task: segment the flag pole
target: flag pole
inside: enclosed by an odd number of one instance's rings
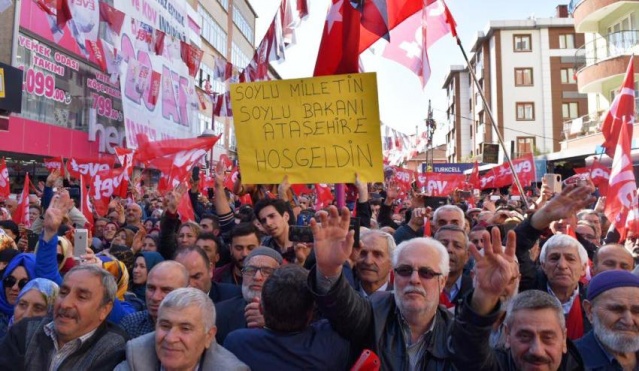
[[[510,168],[515,184],[519,190],[520,194],[522,195],[521,199],[526,207],[529,208],[528,202],[525,196],[525,193],[519,179],[504,143],[501,134],[498,129],[492,112],[485,97],[484,93],[480,84],[469,61],[468,57],[458,35],[455,35],[456,40],[468,67],[469,72],[471,75],[483,102],[484,108],[488,114],[492,126],[497,136],[498,141],[502,148],[503,149],[505,158]]]

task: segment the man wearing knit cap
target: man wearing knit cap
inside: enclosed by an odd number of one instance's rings
[[[637,361],[639,354],[639,278],[626,270],[612,270],[599,273],[590,282],[584,307],[587,315],[593,326],[593,330],[587,333],[583,338],[575,343],[580,352],[587,370],[636,370],[639,365]]]
[[[243,281],[242,282],[242,295],[235,298],[229,299],[216,304],[217,320],[217,329],[216,339],[219,344],[223,344],[227,334],[237,329],[246,328],[260,328],[264,326],[264,319],[259,307],[260,305],[262,288],[266,280],[275,270],[281,266],[283,259],[280,253],[273,249],[268,247],[261,246],[256,248],[245,258],[242,270]]]

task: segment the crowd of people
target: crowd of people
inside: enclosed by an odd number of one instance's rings
[[[476,194],[465,200],[456,192],[445,205],[430,209],[427,197],[414,191],[403,194],[392,180],[379,184],[367,184],[354,175],[354,183],[349,185],[344,207],[318,207],[312,193],[296,194],[286,179],[275,185],[247,185],[239,177],[232,190],[225,188],[223,172],[214,172],[215,184],[210,192],[202,193],[197,179],[161,196],[151,188],[132,189],[129,199],[112,199],[106,216],[95,215],[86,246],[76,245],[75,233],[88,223],[55,170],[30,199],[30,227],[15,224],[10,217],[17,204],[11,199],[2,201],[0,228],[0,370],[350,370],[639,370],[639,272],[639,235],[620,236],[603,214],[605,199],[596,197],[596,188],[588,181],[567,185],[556,194],[544,185],[524,202]],[[178,209],[184,199],[189,198],[196,220],[182,221]],[[238,200],[247,193],[253,202],[241,205]]]

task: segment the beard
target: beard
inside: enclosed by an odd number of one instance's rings
[[[242,285],[242,295],[245,301],[249,303],[255,298],[261,298],[261,291],[258,291],[250,289],[247,285]]]
[[[639,336],[626,335],[619,333],[615,330],[627,330],[625,326],[614,325],[612,330],[602,324],[597,315],[593,314],[593,323],[592,323],[594,331],[597,337],[602,344],[614,352],[623,353],[631,353],[639,351]],[[634,331],[637,331],[636,327]]]

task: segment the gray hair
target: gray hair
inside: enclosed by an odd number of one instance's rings
[[[562,306],[557,298],[543,291],[537,290],[527,290],[515,296],[510,302],[507,309],[507,313],[505,318],[505,322],[508,327],[512,328],[515,313],[520,310],[532,310],[551,309],[556,315],[562,330],[566,329],[565,324],[565,320]]]
[[[591,209],[583,209],[576,214],[578,220],[583,220],[585,216],[590,215],[594,215],[598,217],[599,219],[599,215],[595,210]]]
[[[468,236],[466,233],[465,229],[456,225],[445,225],[440,227],[436,232],[434,236],[435,239],[439,240],[438,236],[441,232],[446,231],[456,232],[461,233],[464,237],[465,249],[468,250],[470,243]]]
[[[429,237],[418,237],[407,240],[399,244],[394,251],[392,258],[393,267],[396,267],[398,263],[399,257],[405,248],[415,245],[419,245],[425,248],[437,250],[436,251],[440,254],[439,269],[443,276],[448,276],[450,268],[449,265],[449,256],[445,247],[437,240]]]
[[[166,260],[159,263],[152,268],[148,273],[149,276],[151,273],[156,271],[165,267],[168,268],[174,268],[179,270],[182,280],[183,278],[184,286],[188,285],[190,278],[189,272],[184,265],[174,260]]]
[[[547,255],[548,250],[552,248],[559,247],[573,247],[577,249],[581,264],[586,264],[588,261],[588,257],[587,252],[578,240],[568,235],[564,234],[556,234],[549,238],[543,246],[540,253],[539,259],[541,263],[545,263]]]
[[[91,264],[87,265],[79,265],[74,267],[66,273],[65,277],[69,277],[73,273],[83,271],[85,271],[98,278],[99,278],[104,289],[101,305],[102,306],[115,301],[118,288],[113,275],[106,270],[99,266]]]
[[[460,221],[465,224],[465,214],[463,210],[457,206],[455,205],[443,205],[436,209],[433,215],[433,222],[436,224],[439,218],[439,215],[444,211],[454,211],[460,214]],[[463,223],[462,226],[464,225]]]
[[[208,295],[199,289],[193,288],[179,288],[170,292],[162,301],[158,310],[158,314],[167,308],[182,310],[192,306],[195,306],[200,309],[201,317],[203,321],[203,325],[206,333],[215,326],[216,320],[216,311],[212,301],[208,296]]]
[[[380,230],[375,230],[367,229],[361,231],[360,242],[369,239],[377,238],[384,239],[386,242],[389,256],[392,257],[395,250],[397,246],[395,241],[392,235]]]

